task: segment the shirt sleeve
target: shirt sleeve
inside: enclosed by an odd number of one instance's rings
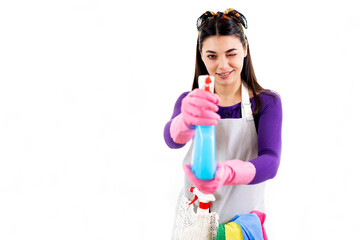
[[[277,96],[275,97],[265,94],[263,99],[261,99],[261,106],[259,115],[258,132],[258,155],[259,156],[249,161],[256,167],[256,173],[254,179],[248,184],[256,184],[273,178],[276,176],[280,161],[281,153],[281,141],[282,119],[282,106],[280,97],[274,93],[273,94]]]
[[[187,144],[179,144],[174,142],[170,135],[170,126],[172,122],[173,119],[181,113],[181,105],[183,98],[190,92],[185,92],[181,94],[177,100],[174,107],[173,113],[170,120],[166,123],[164,130],[164,138],[167,145],[171,148],[176,149],[181,148]]]

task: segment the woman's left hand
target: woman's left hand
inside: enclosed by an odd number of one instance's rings
[[[193,173],[191,169],[191,164],[184,165],[184,170],[189,180],[197,189],[203,193],[207,194],[211,194],[217,191],[218,188],[224,185],[231,185],[248,184],[252,181],[255,176],[256,172],[255,166],[250,162],[246,162],[236,159],[231,160],[227,160],[222,162],[217,162],[217,168],[216,173],[214,179],[210,180],[201,180],[196,177]]]
[[[200,191],[205,194],[211,194],[216,192],[218,188],[222,186],[224,182],[225,178],[224,177],[225,169],[222,164],[217,163],[217,170],[214,179],[210,180],[201,180],[197,178],[194,174],[191,169],[191,165],[190,164],[182,166],[184,167],[185,174],[187,175],[187,176],[190,182]]]

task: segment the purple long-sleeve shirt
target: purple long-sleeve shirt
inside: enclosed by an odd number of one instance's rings
[[[281,140],[282,118],[282,106],[280,97],[276,94],[272,92],[276,97],[260,92],[259,97],[261,102],[259,114],[254,117],[255,124],[258,135],[258,155],[259,156],[249,161],[256,167],[256,175],[250,184],[256,184],[275,177],[279,166],[281,153]],[[176,102],[172,116],[165,126],[164,131],[164,138],[167,145],[171,148],[180,148],[186,145],[184,144],[178,144],[174,142],[170,135],[170,126],[173,119],[181,113],[181,105],[183,98],[190,92],[183,92]],[[219,106],[219,111],[217,112],[221,117],[222,119],[229,118],[241,118],[241,102],[232,106],[224,107]],[[254,98],[250,98],[253,113],[255,109],[255,102]]]

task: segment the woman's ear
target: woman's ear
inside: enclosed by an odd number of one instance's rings
[[[248,44],[246,39],[245,42],[245,46],[243,47],[244,53],[244,59],[247,55],[247,48]]]

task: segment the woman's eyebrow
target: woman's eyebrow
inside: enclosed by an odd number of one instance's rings
[[[224,53],[228,53],[235,50],[239,50],[235,48],[233,48],[228,50]],[[206,53],[216,53],[216,52],[211,50],[207,50]]]
[[[226,53],[228,53],[232,51],[237,50],[236,48],[233,48],[226,51]]]

